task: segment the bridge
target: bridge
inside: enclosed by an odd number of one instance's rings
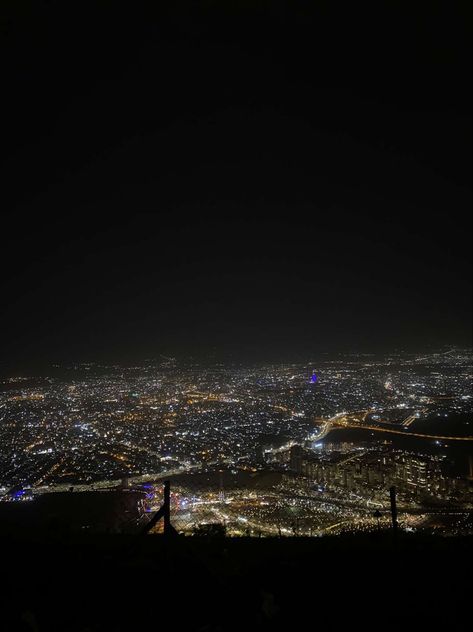
[[[372,410],[367,411],[356,411],[352,413],[343,413],[333,416],[328,422],[333,427],[363,429],[378,432],[401,435],[405,437],[413,437],[434,440],[464,442],[473,442],[473,436],[461,436],[441,435],[413,432],[407,429],[417,417],[409,416],[402,424],[403,430],[374,425],[366,422],[367,416]]]

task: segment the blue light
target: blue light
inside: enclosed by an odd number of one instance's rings
[[[310,383],[316,383],[318,378],[317,377],[316,373],[314,372],[311,377],[310,379]]]

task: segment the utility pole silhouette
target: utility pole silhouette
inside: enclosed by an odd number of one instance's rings
[[[397,513],[396,494],[396,490],[395,486],[391,486],[389,492],[390,490],[390,495],[391,511],[393,531],[396,535],[398,528]]]
[[[159,521],[163,518],[164,528],[163,534],[166,536],[177,535],[177,532],[171,523],[170,518],[170,481],[164,481],[164,500],[163,504],[150,521],[145,526],[143,530],[144,534],[148,533]]]
[[[220,502],[224,502],[225,500],[225,495],[223,483],[223,474],[222,470],[220,470],[219,475],[219,500]]]

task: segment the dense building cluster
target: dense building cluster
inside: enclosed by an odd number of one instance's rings
[[[190,525],[199,522],[193,512],[210,507],[212,520],[224,520],[235,528],[269,532],[293,528],[286,514],[294,499],[299,510],[306,513],[307,528],[317,532],[344,522],[348,510],[358,517],[360,528],[372,523],[372,508],[385,505],[387,488],[395,484],[402,501],[414,517],[429,507],[459,506],[468,514],[471,501],[472,370],[472,352],[456,349],[420,356],[399,353],[386,358],[347,355],[294,364],[256,366],[186,363],[166,358],[132,367],[89,365],[53,366],[47,376],[16,376],[3,379],[0,390],[0,501],[20,501],[53,491],[137,486],[146,481],[157,482],[165,477],[174,478],[181,503],[175,507]],[[248,494],[248,481],[223,484],[216,473],[223,472],[277,473],[280,478]],[[210,483],[191,493],[192,484],[181,479],[208,473]]]
[[[469,501],[469,485],[467,477],[455,477],[447,476],[442,467],[445,455],[425,455],[393,449],[391,444],[385,440],[384,444],[367,446],[354,445],[350,452],[331,449],[321,449],[316,453],[302,448],[298,444],[272,455],[270,463],[279,465],[283,468],[306,479],[309,484],[317,485],[321,491],[338,489],[367,494],[372,491],[372,498],[378,498],[391,486],[396,486],[401,496],[414,500],[429,500],[434,498],[453,501],[458,500]]]

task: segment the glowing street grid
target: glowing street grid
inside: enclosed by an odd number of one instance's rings
[[[15,376],[2,380],[0,394],[0,502],[27,502],[50,491],[132,489],[147,492],[141,521],[162,502],[162,480],[172,479],[172,519],[178,531],[188,534],[202,524],[221,523],[231,535],[317,535],[382,528],[389,525],[389,486],[397,486],[400,526],[407,530],[427,529],[447,534],[472,533],[472,352],[451,349],[426,355],[352,356],[323,357],[311,363],[260,366],[204,365],[167,358],[133,367],[89,365],[53,366],[47,377]]]

